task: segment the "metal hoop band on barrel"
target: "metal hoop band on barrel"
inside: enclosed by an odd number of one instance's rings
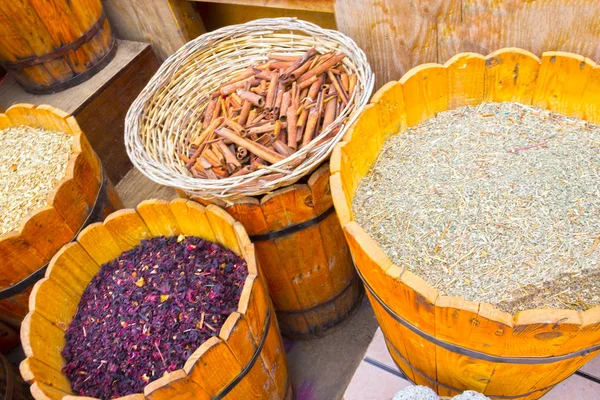
[[[264,234],[250,235],[251,242],[272,240],[293,234],[303,230],[317,225],[324,220],[330,215],[335,212],[334,206],[332,205],[326,210],[317,216],[313,218],[300,223],[288,226],[279,230],[270,232]]]
[[[365,279],[357,267],[357,272],[365,287],[373,297],[393,319],[399,323],[424,339],[436,345],[454,353],[477,359],[495,363],[536,365],[537,364],[549,364],[577,357],[585,356],[596,351],[600,350],[600,344],[583,349],[578,351],[557,356],[541,357],[529,357],[497,356],[477,351],[441,340],[435,337],[413,325],[393,311],[375,292]]]
[[[104,25],[107,18],[103,10],[98,20],[83,34],[74,41],[63,45],[50,52],[38,56],[38,55],[33,56],[13,62],[6,62],[2,63],[3,67],[8,70],[19,70],[26,67],[29,67],[44,63],[64,56],[70,52],[76,50],[96,35]]]
[[[262,337],[250,360],[242,370],[239,375],[235,378],[224,388],[215,396],[211,398],[214,400],[222,400],[230,392],[234,389],[237,384],[241,382],[244,377],[248,374],[258,359],[261,353],[267,338],[269,332],[271,316],[271,307],[269,306],[266,314],[264,328]],[[287,394],[287,388],[286,391]]]
[[[384,338],[387,344],[394,352],[397,356],[401,358],[403,362],[407,364],[413,371],[434,384],[441,386],[445,388],[456,392],[461,393],[467,389],[460,389],[447,385],[436,380],[430,377],[411,364],[397,349],[391,342]],[[534,391],[519,395],[515,395],[511,396],[507,395],[492,395],[486,394],[486,396],[492,399],[517,399],[529,396],[538,392],[542,392],[551,389],[556,385],[551,385]],[[418,384],[404,374],[402,374],[404,378],[416,385]],[[394,360],[398,368],[402,371],[402,370],[396,361]]]

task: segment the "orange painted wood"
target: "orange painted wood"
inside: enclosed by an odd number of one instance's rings
[[[33,57],[44,56],[63,46],[76,41],[82,36],[98,21],[102,14],[102,5],[100,0],[38,0],[16,1],[2,0],[0,4],[0,64],[15,62]],[[27,90],[47,88],[67,81],[95,66],[109,53],[112,43],[112,33],[106,19],[100,30],[81,45],[55,58],[30,66],[5,69]]]
[[[74,118],[62,111],[46,105],[16,104],[0,115],[0,127],[6,127],[24,125],[46,129],[63,131],[73,136],[73,144],[67,167],[65,176],[49,194],[46,205],[35,210],[23,219],[17,229],[0,236],[0,289],[14,285],[49,262],[61,247],[72,240],[80,229],[94,206],[100,189],[102,174],[100,162]],[[0,300],[0,318],[14,325],[18,325],[27,312],[27,299],[31,291],[31,287],[27,291],[10,299]],[[122,208],[122,204],[109,180],[106,189],[108,196],[101,218],[117,209]]]
[[[201,344],[186,362],[183,368],[167,374],[147,385],[143,392],[122,397],[118,400],[213,399],[238,376],[259,350],[256,361],[245,376],[233,388],[225,398],[235,400],[255,399],[278,400],[290,399],[293,394],[288,374],[286,356],[275,316],[275,310],[256,264],[254,248],[242,226],[223,210],[213,205],[204,207],[190,200],[178,199],[171,202],[152,200],[145,201],[135,209],[121,210],[109,215],[104,222],[94,224],[81,232],[76,242],[65,245],[53,258],[45,277],[35,285],[29,304],[29,312],[23,323],[21,339],[27,357],[20,365],[21,375],[31,385],[31,393],[36,400],[48,399],[93,400],[72,393],[68,380],[61,370],[65,362],[60,353],[64,345],[64,331],[74,316],[82,293],[99,269],[101,264],[138,245],[141,240],[164,234],[185,234],[208,238],[243,255],[248,264],[248,276],[244,285],[237,310],[228,317],[218,335]]]
[[[331,182],[332,197],[357,267],[365,282],[373,291],[367,293],[383,332],[392,358],[412,381],[431,387],[443,396],[453,396],[466,389],[476,390],[490,396],[515,396],[528,400],[538,399],[552,387],[572,374],[600,351],[544,364],[503,363],[484,360],[476,354],[463,355],[432,342],[412,331],[392,317],[376,297],[397,316],[411,325],[441,341],[492,356],[509,357],[547,357],[564,355],[597,345],[600,340],[600,306],[582,312],[558,309],[539,309],[523,311],[514,316],[486,303],[467,301],[460,297],[440,296],[436,290],[410,271],[393,264],[378,245],[353,218],[352,201],[361,179],[368,174],[386,138],[391,135],[405,133],[407,125],[414,125],[434,116],[437,112],[466,105],[477,105],[484,101],[516,101],[597,123],[600,100],[598,66],[588,59],[574,54],[557,52],[543,53],[541,59],[522,49],[506,48],[485,56],[473,53],[459,53],[443,65],[427,64],[414,68],[397,82],[393,81],[383,86],[374,96],[370,107],[365,108],[357,123],[337,146],[331,158]],[[402,98],[402,102],[392,100]]]
[[[323,336],[331,328],[345,320],[355,308],[362,295],[362,289],[356,277],[350,252],[336,215],[333,213],[319,223],[292,234],[268,240],[254,240],[258,261],[277,312],[277,317],[283,335],[295,338],[311,338]],[[295,184],[275,191],[261,198],[248,197],[237,199],[224,206],[225,210],[243,225],[250,236],[271,233],[313,219],[332,207],[332,194],[329,185],[329,164],[324,164],[309,177],[307,184]]]

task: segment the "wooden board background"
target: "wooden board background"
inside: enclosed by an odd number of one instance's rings
[[[545,51],[566,51],[579,54],[600,62],[600,5],[598,0],[374,0],[336,0],[334,7],[338,30],[352,37],[366,53],[376,75],[375,90],[390,80],[397,80],[412,67],[429,62],[443,63],[459,52],[474,52],[486,54],[504,47],[519,47],[530,51],[539,56]]]

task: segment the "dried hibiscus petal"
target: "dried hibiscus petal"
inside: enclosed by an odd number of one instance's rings
[[[136,247],[123,253],[116,259],[103,265],[83,293],[75,316],[65,334],[66,344],[62,352],[66,362],[63,372],[67,375],[76,394],[106,399],[142,392],[147,384],[183,366],[191,354],[206,340],[216,335],[230,313],[236,310],[247,273],[247,265],[241,257],[217,244],[195,237],[180,237],[158,237],[143,241]]]

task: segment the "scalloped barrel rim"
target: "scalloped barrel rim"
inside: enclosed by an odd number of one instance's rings
[[[441,396],[458,394],[451,389],[474,389],[491,396],[516,395],[523,399],[537,399],[599,352],[596,347],[600,342],[600,306],[581,312],[562,309],[538,309],[522,311],[514,316],[486,303],[468,301],[461,297],[443,296],[433,287],[409,271],[393,264],[382,250],[353,219],[352,200],[361,178],[366,175],[387,138],[434,116],[438,112],[488,101],[517,101],[600,124],[600,66],[583,56],[562,52],[546,52],[540,57],[519,48],[504,48],[485,56],[475,53],[459,53],[443,64],[424,64],[411,69],[398,81],[389,82],[375,93],[370,103],[333,151],[331,162],[332,175],[330,179],[334,204],[350,246],[357,269],[374,292],[368,294],[394,360],[412,381],[435,388]],[[591,348],[592,353],[551,364],[558,372],[553,372],[543,366],[532,379],[527,366],[485,362],[434,346],[390,317],[383,305],[410,325],[444,342],[495,356],[532,358],[568,355]],[[470,362],[476,366],[463,373],[458,366]],[[414,342],[422,346],[418,352]]]
[[[0,282],[3,287],[9,288],[47,264],[54,253],[63,245],[72,240],[74,235],[85,222],[99,197],[99,191],[104,187],[108,197],[104,203],[107,212],[123,207],[120,200],[109,180],[102,186],[102,167],[99,159],[94,152],[74,117],[61,110],[49,105],[37,105],[21,103],[13,105],[0,115],[0,129],[22,125],[64,132],[73,136],[73,142],[64,177],[47,196],[47,204],[31,211],[28,215],[23,216],[15,229],[0,236],[0,256],[7,261],[3,263],[3,273]],[[0,312],[17,325],[26,313],[26,301],[23,305],[18,298],[14,303],[0,301]]]
[[[209,346],[206,341],[194,352],[195,362],[188,360],[184,368],[165,375],[146,386],[144,393],[122,397],[122,399],[168,399],[177,390],[196,390],[200,398],[219,395],[211,392],[211,386],[203,387],[197,377],[206,363],[215,367],[203,355],[209,351],[236,361],[234,366],[222,366],[224,379],[243,368],[251,349],[255,349],[251,380],[242,376],[241,382],[229,389],[231,397],[242,399],[241,392],[252,390],[283,399],[291,390],[283,345],[274,318],[274,312],[257,267],[253,246],[242,226],[220,208],[213,205],[205,207],[191,200],[177,199],[169,202],[161,200],[145,200],[134,209],[122,209],[108,216],[104,221],[90,225],[79,234],[76,241],[65,245],[52,259],[44,279],[37,283],[30,300],[30,310],[22,324],[21,339],[27,357],[20,365],[21,374],[32,386],[31,391],[35,399],[90,399],[72,394],[68,380],[61,371],[64,361],[60,354],[64,341],[64,332],[77,309],[81,293],[106,259],[111,259],[138,244],[140,240],[161,235],[189,235],[213,240],[243,256],[248,264],[248,276],[243,288],[237,311],[228,317],[218,335],[212,338]],[[178,386],[183,382],[190,381],[190,386]],[[246,350],[240,350],[239,346],[246,346]]]

